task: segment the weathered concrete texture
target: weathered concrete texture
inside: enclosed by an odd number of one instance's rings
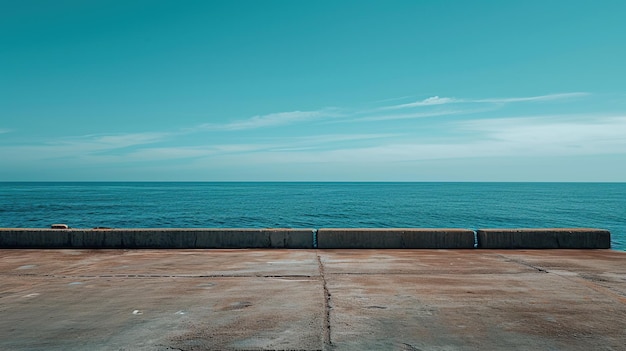
[[[473,231],[465,229],[450,229],[404,228],[323,228],[318,230],[317,236],[318,244],[318,248],[323,249],[436,249],[461,249],[465,248],[469,249],[474,247],[474,235]]]
[[[135,250],[131,251],[25,250],[0,250],[1,289],[0,294],[0,350],[206,350],[291,349],[314,350],[323,348],[324,301],[317,259],[314,251],[284,250],[154,251]]]
[[[287,350],[508,350],[626,350],[626,252],[607,250],[278,250],[0,250],[0,350]]]
[[[610,241],[610,232],[602,229],[584,228],[557,228],[535,229],[525,228],[523,229],[482,229],[477,231],[478,247],[488,249],[609,249],[611,244]]]
[[[112,248],[135,249],[199,249],[222,248],[287,248],[302,249],[313,248],[313,229],[284,229],[280,228],[262,229],[179,229],[175,228],[167,229],[38,229],[6,228],[0,230],[0,248],[96,248],[103,249]]]
[[[321,254],[327,289],[330,296],[330,343],[338,350],[386,349],[411,350],[626,350],[626,265],[626,253],[611,251],[546,250],[538,251],[463,250],[447,251],[396,251],[362,250],[358,251],[327,251]]]

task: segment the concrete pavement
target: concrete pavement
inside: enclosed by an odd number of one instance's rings
[[[0,250],[0,350],[372,350],[491,350],[514,349],[568,350],[626,350],[626,252],[607,250],[299,250],[237,249],[233,250]]]

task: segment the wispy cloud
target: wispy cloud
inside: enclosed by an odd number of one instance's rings
[[[302,122],[325,117],[331,117],[339,115],[332,109],[323,109],[325,110],[311,111],[297,111],[273,113],[264,115],[259,115],[246,119],[223,124],[215,123],[210,123],[202,124],[194,129],[199,130],[232,131],[254,129],[273,126],[285,125]]]
[[[0,134],[4,134],[9,133],[12,131],[9,129],[4,129],[0,128]]]
[[[315,165],[326,164],[328,171],[338,169],[347,174],[358,168],[366,170],[375,166],[381,169],[403,163],[415,165],[421,161],[455,159],[470,160],[479,158],[500,157],[504,158],[626,154],[626,115],[598,115],[541,114],[516,115],[517,110],[502,108],[502,104],[579,99],[588,93],[564,93],[526,97],[469,99],[435,97],[411,104],[415,109],[344,108],[322,109],[315,111],[294,111],[259,115],[233,122],[204,124],[195,128],[177,129],[167,132],[148,132],[117,134],[96,134],[71,137],[58,136],[38,143],[0,146],[0,159],[4,164],[28,167],[73,167],[77,169],[116,167],[141,169],[147,165],[165,168],[175,162],[177,167],[207,171],[217,168],[232,170],[247,169],[254,174],[256,168],[275,169],[277,165],[291,169],[317,169]],[[563,110],[558,107],[522,109],[525,113],[551,113],[555,111],[572,111],[569,105]],[[416,119],[438,117],[425,122],[395,123],[386,121]],[[346,125],[334,125],[330,128],[320,123],[341,122]],[[287,133],[278,126],[297,125]],[[503,111],[510,112],[512,117],[503,117]],[[495,113],[476,114],[483,111],[494,111]],[[455,118],[438,118],[454,114]],[[250,132],[262,128],[258,133]]]
[[[1,149],[7,150],[7,155],[15,155],[25,160],[43,160],[66,159],[70,158],[77,159],[88,157],[95,154],[100,154],[120,149],[155,143],[165,140],[169,135],[168,133],[131,133],[129,134],[101,135],[89,135],[74,137],[63,137],[34,144],[19,145],[7,146]]]
[[[590,95],[589,93],[581,92],[574,92],[572,93],[568,93],[552,94],[536,96],[526,97],[499,98],[476,99],[472,100],[459,100],[459,102],[489,103],[503,103],[526,102],[531,102],[548,101],[578,98]]]
[[[115,134],[109,135],[88,135],[70,140],[66,141],[69,143],[77,143],[89,145],[99,148],[121,148],[130,146],[147,144],[160,141],[169,136],[169,133],[147,132],[143,133]]]
[[[323,149],[330,147],[336,147],[338,143],[388,138],[396,137],[401,134],[377,133],[373,134],[333,134],[315,135],[295,137],[267,138],[257,138],[257,143],[241,143],[219,144],[189,147],[181,146],[165,147],[155,146],[157,147],[148,146],[136,149],[124,156],[142,160],[171,159],[210,157],[217,155],[250,154],[261,152],[297,151]]]
[[[60,151],[65,151],[70,153],[79,152],[85,153],[88,152],[99,152],[125,148],[130,147],[155,143],[162,141],[171,135],[169,133],[144,132],[144,133],[113,134],[109,135],[88,135],[77,137],[62,138],[54,141],[47,142],[45,146]]]
[[[364,145],[334,145],[328,148],[318,149],[313,148],[267,149],[251,155],[244,153],[237,155],[238,160],[254,163],[264,162],[282,164],[335,164],[344,166],[348,164],[361,165],[389,165],[400,162],[416,162],[430,160],[461,159],[471,159],[495,157],[529,157],[533,158],[569,156],[626,154],[626,141],[623,137],[626,133],[626,116],[557,116],[547,115],[521,118],[479,119],[468,121],[459,121],[447,124],[448,128],[456,129],[454,135],[432,139],[415,138],[408,135],[401,138],[388,138]]]
[[[433,117],[449,115],[463,114],[467,114],[485,111],[485,109],[478,110],[476,109],[471,110],[469,109],[465,110],[457,109],[447,109],[445,110],[441,110],[426,112],[403,113],[401,114],[392,114],[388,113],[371,116],[362,117],[354,119],[362,122],[369,121],[383,121],[392,120],[411,119]]]
[[[396,137],[402,134],[397,133],[374,133],[358,134],[328,134],[316,135],[300,137],[293,137],[283,138],[282,141],[290,144],[294,143],[311,145],[311,144],[315,145],[331,143],[336,142],[341,142],[361,140],[366,140],[386,138]]]
[[[537,96],[523,97],[495,98],[474,99],[454,98],[434,96],[415,102],[381,107],[380,110],[394,110],[412,108],[416,107],[431,106],[449,104],[472,103],[488,103],[497,104],[523,102],[531,102],[550,101],[566,99],[578,98],[590,95],[589,93],[581,92],[574,92],[570,93],[564,93],[541,95]]]
[[[410,103],[381,107],[380,110],[392,110],[410,108],[423,106],[427,106],[440,105],[454,103],[459,102],[458,99],[435,96],[418,101]]]
[[[246,144],[234,143],[232,144],[222,144],[199,146],[192,146],[188,147],[184,146],[158,147],[147,147],[136,149],[120,157],[126,159],[132,159],[145,161],[171,159],[184,159],[210,157],[216,155],[223,155],[243,153],[253,153],[263,150],[267,150],[274,146],[266,144]]]
[[[551,116],[520,118],[484,119],[463,122],[458,125],[463,129],[478,134],[480,140],[496,143],[501,150],[511,153],[527,152],[533,155],[587,154],[626,153],[626,139],[622,136],[626,135],[626,116]]]

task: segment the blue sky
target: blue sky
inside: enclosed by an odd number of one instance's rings
[[[0,1],[0,181],[78,180],[319,181],[626,181],[626,26],[624,1],[88,1]]]

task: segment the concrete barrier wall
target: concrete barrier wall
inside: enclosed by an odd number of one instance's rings
[[[474,247],[474,232],[470,230],[460,229],[392,228],[387,229],[383,228],[376,229],[352,228],[324,228],[317,231],[317,247],[320,249],[470,249]]]
[[[489,249],[609,249],[611,245],[610,232],[602,229],[582,228],[563,228],[529,229],[482,229],[477,231],[478,248]]]
[[[228,228],[190,229],[50,229],[0,228],[0,248],[75,248],[98,249],[207,249],[250,248],[331,249],[473,249],[477,240],[477,247],[485,249],[610,249],[610,232],[602,229],[576,228],[520,229],[481,229],[475,232],[467,229],[381,228],[343,228],[301,229],[272,228],[268,229],[232,229]]]
[[[83,248],[106,249],[187,249],[236,248],[280,248],[309,249],[313,248],[313,229],[173,229],[0,229],[0,248]]]

